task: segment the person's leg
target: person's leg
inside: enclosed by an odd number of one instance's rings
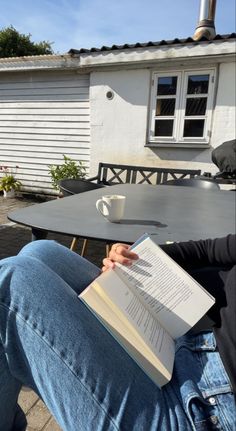
[[[147,377],[103,327],[78,299],[76,291],[80,291],[80,273],[84,287],[99,273],[98,269],[75,254],[53,243],[43,242],[25,247],[18,257],[3,260],[0,275],[0,429],[15,431],[24,431],[23,419],[16,407],[16,400],[21,384],[25,384],[31,387],[42,397],[65,431],[76,430],[91,431],[91,429],[102,430],[157,430],[186,431],[192,429],[188,418],[189,400],[191,399],[192,416],[199,424],[201,430],[207,430],[211,416],[215,419],[217,408],[204,401],[196,402],[201,397],[199,382],[205,375],[206,364],[215,378],[218,391],[219,387],[219,356],[217,352],[209,353],[209,358],[200,357],[199,351],[192,353],[192,347],[195,341],[188,338],[182,342],[185,350],[180,349],[177,353],[173,380],[160,391]],[[229,383],[228,393],[225,393],[227,381],[223,372],[222,401],[217,412],[225,409],[226,413],[233,411],[232,396]],[[216,394],[216,390],[208,375],[206,381],[210,390]],[[76,278],[72,282],[74,291],[68,283],[72,275]],[[186,349],[188,341],[191,349]],[[221,429],[230,429],[227,425]]]
[[[5,385],[0,387],[0,429],[11,431],[15,410],[15,403],[21,384],[29,386],[39,394],[56,418],[64,431],[119,430],[177,430],[186,431],[191,428],[175,391],[169,387],[169,391],[160,391],[133,361],[78,298],[75,290],[44,262],[41,255],[36,258],[23,251],[18,257],[6,259],[2,262],[0,274],[0,346],[2,358],[1,365],[4,375],[10,377]],[[77,266],[78,280],[76,289],[80,291],[79,280],[83,269]],[[62,276],[69,270],[66,264]],[[79,257],[76,262],[86,264]]]
[[[100,269],[90,262],[76,253],[73,252],[66,247],[61,245],[54,241],[42,240],[37,240],[39,241],[32,242],[23,247],[19,254],[21,256],[27,256],[36,258],[42,262],[59,276],[74,290],[79,293],[93,281],[100,273]]]
[[[19,255],[30,256],[39,260],[55,271],[76,291],[82,290],[95,278],[99,275],[100,271],[97,267],[88,261],[82,258],[65,247],[53,241],[40,240],[38,241],[29,243],[20,251]],[[24,430],[26,426],[26,421],[23,413],[17,403],[18,395],[22,385],[19,380],[14,378],[9,371],[8,364],[1,345],[0,346],[0,379],[2,392],[7,395],[8,402],[6,402],[7,410],[4,407],[4,412],[1,416],[1,407],[0,410],[0,418],[9,417],[9,429],[11,423],[13,424],[15,416],[14,430],[17,423],[17,430]],[[1,263],[9,261],[9,259],[4,259]],[[2,429],[0,419],[0,430]],[[50,282],[48,287],[50,290]],[[12,412],[12,414],[8,414],[8,412]]]
[[[5,431],[5,430],[24,431],[26,427],[26,421],[25,416],[23,412],[17,403],[18,395],[22,385],[21,382],[12,375],[9,369],[3,346],[1,343],[1,337],[0,339],[0,430]]]

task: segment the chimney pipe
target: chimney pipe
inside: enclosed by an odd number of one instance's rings
[[[216,34],[215,29],[215,24],[214,22],[215,18],[216,0],[201,0],[200,6],[199,19],[193,38],[194,40],[198,40],[202,37],[205,37],[210,40],[214,38]]]

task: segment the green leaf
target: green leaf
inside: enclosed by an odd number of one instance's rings
[[[59,190],[58,182],[63,179],[67,178],[74,179],[78,178],[82,179],[86,177],[86,169],[82,162],[81,161],[77,162],[73,160],[69,157],[63,154],[63,158],[64,162],[60,165],[49,165],[49,173],[51,177],[52,183],[52,185],[54,189]]]

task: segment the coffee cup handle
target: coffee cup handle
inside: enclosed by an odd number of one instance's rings
[[[97,210],[105,217],[105,215],[102,210],[103,206],[107,207],[108,209],[109,207],[106,202],[102,199],[98,199],[100,200],[97,200],[96,205]]]

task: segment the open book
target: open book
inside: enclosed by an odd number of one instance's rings
[[[131,248],[139,255],[139,260],[135,261],[131,267],[121,265],[117,263],[114,269],[107,271],[101,275],[78,296],[88,306],[128,353],[155,383],[160,387],[167,383],[171,378],[173,367],[175,351],[175,339],[186,333],[208,310],[214,303],[214,298],[185,271],[168,256],[148,235],[144,235]]]

